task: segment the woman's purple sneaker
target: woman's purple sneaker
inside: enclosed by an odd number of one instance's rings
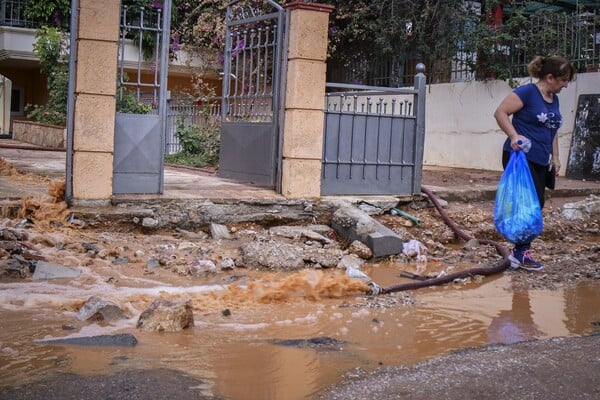
[[[518,269],[519,268],[531,271],[538,271],[543,269],[543,265],[535,260],[533,257],[533,251],[529,249],[525,249],[521,250],[515,248],[510,256],[508,257],[510,261],[510,267],[514,269]]]

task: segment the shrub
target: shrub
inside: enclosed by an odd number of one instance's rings
[[[37,122],[55,125],[64,126],[66,121],[68,90],[68,68],[69,51],[66,34],[58,29],[44,26],[36,31],[36,40],[34,44],[34,52],[40,60],[41,67],[41,71],[47,75],[48,93],[48,100],[46,104],[42,105],[34,105],[28,104],[26,108],[27,112],[27,117]]]
[[[208,117],[203,110],[202,120],[202,124],[186,124],[185,120],[185,116],[179,116],[176,133],[181,147],[181,152],[166,157],[166,162],[187,165],[196,167],[213,166],[218,165],[219,158],[220,138],[220,127]]]
[[[144,103],[137,100],[136,95],[124,89],[123,94],[117,97],[116,111],[121,113],[140,114],[147,114],[151,112],[152,106]]]

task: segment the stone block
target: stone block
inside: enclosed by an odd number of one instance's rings
[[[223,239],[231,239],[227,226],[221,224],[211,223],[210,226],[210,230],[212,238],[216,240]]]
[[[402,239],[397,234],[374,219],[364,212],[352,206],[343,206],[334,212],[331,222],[331,225],[338,235],[350,241],[351,242],[357,240],[367,245],[373,252],[373,257],[384,257],[390,255],[402,253],[403,245]]]
[[[78,47],[76,92],[92,94],[116,95],[117,57],[118,48],[116,42],[111,42],[87,40],[78,40]]]
[[[113,157],[112,153],[75,151],[73,158],[73,197],[76,199],[91,200],[110,199],[112,194]]]
[[[321,160],[291,159],[285,158],[282,164],[282,194],[287,197],[320,197]]]
[[[328,29],[329,13],[311,10],[295,10],[291,13],[290,20],[290,25],[288,55],[289,59],[299,58],[323,61],[327,58],[328,36]]]
[[[79,6],[80,6],[79,23],[79,30],[78,35],[80,39],[102,40],[118,42],[120,25],[120,0],[105,0],[101,1],[93,0],[81,0]]]
[[[112,152],[114,147],[115,113],[115,97],[111,96],[100,95],[80,94],[76,99],[75,107],[74,126],[74,150],[79,151],[89,151]]]
[[[309,60],[297,59],[289,61],[288,66],[285,107],[287,109],[304,109],[323,110],[324,106],[324,99],[326,75],[326,63]]]
[[[312,110],[292,109],[286,111],[285,118],[285,126],[284,130],[285,134],[283,144],[283,156],[295,158],[322,159],[323,149],[324,112],[321,110]]]

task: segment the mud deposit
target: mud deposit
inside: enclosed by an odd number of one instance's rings
[[[570,221],[562,217],[558,206],[545,209],[545,231],[533,245],[545,267],[542,272],[511,271],[485,278],[476,277],[442,286],[376,297],[367,296],[365,282],[349,278],[337,268],[305,268],[295,271],[264,271],[223,263],[239,258],[240,248],[268,228],[257,225],[228,226],[232,238],[215,240],[206,232],[174,232],[142,231],[135,226],[74,225],[46,215],[28,224],[19,218],[2,220],[0,303],[0,390],[34,383],[57,374],[74,374],[89,377],[154,369],[177,371],[190,378],[179,394],[234,399],[307,399],[336,382],[349,370],[371,370],[378,367],[409,365],[460,349],[496,343],[514,343],[532,339],[577,336],[596,331],[600,318],[600,239],[598,219]],[[426,257],[419,260],[402,255],[368,260],[362,269],[382,286],[410,280],[400,276],[403,270],[431,277],[477,266],[491,266],[502,260],[493,247],[458,241],[434,208],[406,206],[405,210],[423,221],[418,226],[397,215],[381,215],[376,218],[407,240],[415,239],[427,246]],[[135,327],[140,315],[156,298],[192,301],[194,326],[178,332],[146,332]],[[492,203],[450,204],[446,211],[459,226],[473,237],[501,241],[492,225]],[[130,332],[138,340],[135,347],[91,347],[45,344],[43,340]],[[76,319],[77,312],[91,296],[98,296],[119,306],[127,318],[113,322]],[[73,279],[33,280],[30,268],[20,267],[44,261],[75,269],[82,273]],[[208,261],[217,267],[201,273],[189,267]],[[330,245],[346,253],[348,244],[340,239]],[[21,266],[11,263],[17,256],[22,260]],[[291,242],[307,239],[289,238]]]

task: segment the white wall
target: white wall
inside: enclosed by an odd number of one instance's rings
[[[11,104],[12,81],[2,75],[0,75],[0,134],[8,134],[10,130]]]
[[[35,29],[26,28],[0,26],[0,59],[9,59],[13,58],[17,60],[39,61],[33,50],[33,46],[35,42]],[[218,78],[217,67],[214,62],[217,58],[212,50],[207,50],[193,54],[180,50],[174,60],[170,60],[170,64],[169,71],[170,75],[178,75],[189,76],[190,72],[190,67],[199,68],[206,68],[208,77]],[[138,63],[138,46],[134,44],[132,40],[128,39],[125,42],[124,54],[125,68],[137,69]],[[142,62],[142,67],[149,71],[153,70],[153,63],[149,62]]]
[[[503,81],[476,82],[439,84],[428,85],[426,103],[426,128],[424,154],[424,165],[496,170],[502,170],[501,159],[501,147],[506,137],[496,124],[493,113],[500,102],[512,89]],[[559,132],[560,159],[563,174],[566,168],[574,125],[578,96],[584,94],[600,94],[600,72],[577,74],[575,81],[569,84],[568,88],[562,90],[559,95],[564,122]],[[523,84],[529,79],[522,79]]]
[[[15,58],[25,60],[37,60],[37,58],[33,52],[33,46],[35,39],[35,30],[24,28],[1,26],[0,29],[0,52],[3,59]]]

